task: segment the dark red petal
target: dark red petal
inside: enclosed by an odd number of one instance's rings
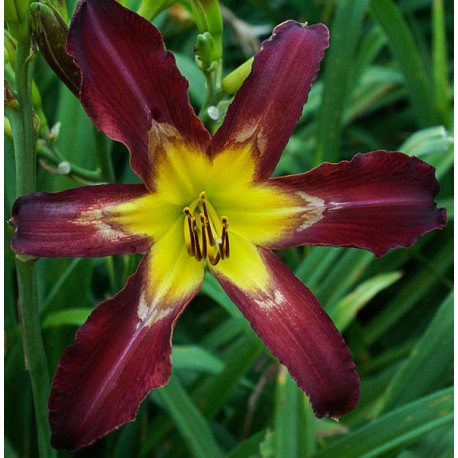
[[[67,44],[67,50],[81,70],[82,76],[81,99],[82,103],[95,125],[110,137],[124,143],[130,149],[132,169],[148,183],[154,171],[152,153],[148,153],[148,134],[154,121],[172,125],[190,144],[201,145],[204,150],[211,139],[191,107],[187,91],[188,83],[178,71],[173,55],[165,50],[161,34],[151,23],[112,0],[89,0],[82,2],[72,21]]]
[[[264,291],[259,290],[255,293],[245,291],[224,274],[224,267],[214,273],[229,296],[250,322],[255,331],[273,353],[288,369],[291,375],[310,398],[312,406],[317,417],[338,417],[352,410],[357,404],[359,397],[359,379],[349,351],[342,337],[315,297],[288,269],[270,250],[259,249],[269,275],[268,289]]]
[[[335,164],[325,163],[305,174],[277,178],[270,180],[271,184],[278,185],[292,192],[304,193],[323,200],[324,210],[322,218],[308,227],[300,228],[270,248],[283,248],[299,245],[319,245],[348,246],[368,249],[377,256],[381,256],[391,249],[402,247],[409,247],[421,236],[431,231],[444,228],[447,221],[445,209],[437,209],[433,199],[439,189],[439,185],[434,175],[434,168],[419,159],[398,152],[376,151],[368,154],[358,154],[350,161],[345,161]]]
[[[307,100],[310,89],[318,71],[320,62],[328,45],[329,33],[325,25],[319,24],[309,26],[293,21],[287,21],[274,29],[271,39],[263,42],[261,50],[255,57],[251,72],[231,104],[224,122],[215,135],[213,143],[215,154],[228,148],[249,147],[257,162],[256,178],[266,178],[271,175],[302,112],[302,108]]]
[[[99,185],[76,188],[56,193],[39,192],[18,198],[13,206],[11,222],[15,225],[15,234],[10,246],[17,253],[43,257],[90,257],[145,252],[150,244],[150,240],[143,235],[130,233],[118,225],[110,224],[108,216],[108,208],[142,196],[149,191],[142,185]]]
[[[52,433],[52,445],[56,448],[66,448],[73,452],[91,444],[103,436],[135,418],[140,403],[152,389],[163,386],[169,380],[171,372],[171,337],[176,320],[185,307],[198,291],[200,285],[195,285],[176,301],[148,299],[148,279],[152,274],[147,255],[141,262],[137,271],[129,280],[125,288],[114,297],[98,306],[77,333],[74,344],[68,347],[61,358],[54,377],[49,402],[49,420]]]

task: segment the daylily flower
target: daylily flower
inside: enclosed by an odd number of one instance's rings
[[[178,317],[199,290],[207,267],[268,347],[307,394],[317,417],[338,417],[355,408],[359,395],[359,380],[347,346],[315,297],[270,250],[302,245],[350,246],[367,249],[379,256],[394,248],[411,246],[419,236],[446,225],[445,210],[437,210],[432,199],[439,189],[432,166],[398,152],[375,151],[337,164],[326,163],[303,174],[269,179],[299,118],[328,43],[328,29],[322,24],[308,26],[290,20],[278,26],[254,59],[252,71],[232,103],[222,126],[212,138],[189,105],[186,80],[178,72],[173,55],[165,50],[160,33],[150,23],[111,0],[82,0],[70,26],[67,48],[82,73],[81,102],[97,128],[129,148],[132,167],[145,184],[88,186],[52,194],[40,192],[17,199],[12,218],[16,231],[12,246],[16,253],[50,257],[85,257],[137,253],[146,253],[123,290],[97,307],[77,333],[75,343],[65,350],[54,377],[49,403],[53,446],[78,450],[134,418],[139,404],[152,389],[166,385],[171,373],[171,335]]]

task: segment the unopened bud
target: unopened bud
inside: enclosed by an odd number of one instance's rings
[[[225,92],[230,95],[234,94],[239,90],[243,83],[250,73],[253,61],[253,58],[251,58],[245,62],[225,77],[222,81],[222,87]]]
[[[12,140],[13,136],[12,137],[12,132],[11,125],[9,120],[5,115],[4,117],[4,135],[8,138]]]
[[[51,4],[37,3],[33,3],[30,8],[30,27],[33,39],[38,46],[44,58],[57,75],[72,92],[78,98],[79,94],[81,79],[80,72],[73,60],[67,53],[65,48],[68,29],[66,24],[55,7]]]
[[[138,8],[137,13],[145,18],[150,21],[156,17],[160,13],[166,9],[173,4],[176,0],[143,0]]]
[[[52,0],[50,3],[54,6],[57,11],[59,15],[66,24],[68,24],[69,20],[67,5],[65,0]]]
[[[211,68],[214,61],[213,57],[214,41],[212,36],[209,32],[205,32],[198,35],[196,41],[195,56],[197,64],[202,71],[207,72],[211,71]]]
[[[200,33],[208,32],[215,38],[222,35],[223,27],[223,22],[220,8],[218,0],[191,0],[191,7],[196,24]]]
[[[218,1],[216,0],[191,0],[191,7],[198,30],[202,33],[198,37],[203,35],[211,37],[211,47],[210,54],[207,59],[218,63],[222,57],[222,40],[223,24],[221,12]],[[197,46],[199,49],[199,44],[197,41]]]
[[[15,69],[16,55],[16,41],[5,29],[4,34],[4,40],[5,58],[14,70]]]
[[[27,16],[30,0],[5,0],[4,9],[5,20],[8,28],[8,32],[17,40],[27,40],[29,32],[28,29]]]

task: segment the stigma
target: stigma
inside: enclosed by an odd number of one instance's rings
[[[205,192],[201,192],[198,199],[189,206],[182,209],[185,216],[184,221],[184,236],[186,248],[189,255],[198,261],[207,260],[211,265],[215,265],[219,262],[230,257],[229,235],[228,230],[229,226],[229,222],[226,216],[219,218],[213,206],[207,201]]]

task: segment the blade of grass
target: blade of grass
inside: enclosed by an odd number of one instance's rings
[[[203,414],[208,418],[212,418],[221,408],[227,401],[235,389],[240,383],[244,375],[252,366],[262,352],[267,351],[262,343],[257,339],[257,345],[251,340],[244,337],[234,346],[233,346],[225,361],[224,369],[220,374],[213,378],[207,380],[207,383],[201,383],[196,393],[196,398],[201,400],[198,403]]]
[[[189,396],[177,377],[174,374],[166,386],[156,392],[158,396],[173,419],[175,424],[193,456],[197,458],[217,458],[222,456],[221,451],[213,436],[211,429],[202,414]]]
[[[326,58],[326,66],[324,76],[324,86],[323,97],[318,118],[316,150],[314,160],[315,165],[326,161],[335,162],[339,157],[343,113],[345,104],[353,88],[348,86],[351,81],[352,66],[348,64],[354,60],[355,50],[358,44],[362,22],[367,8],[368,0],[361,0],[357,2],[350,0],[342,0],[337,3],[336,13],[331,29],[331,45]]]
[[[274,450],[275,456],[292,458],[299,457],[298,439],[299,433],[299,409],[300,399],[296,383],[291,379],[286,368],[282,365],[277,377],[277,383],[275,397],[274,430]]]
[[[383,455],[400,447],[408,444],[427,433],[446,424],[452,425],[453,419],[453,388],[448,388],[418,400],[388,413],[358,429],[342,439],[336,441],[316,454],[315,458],[352,458],[356,457],[363,458],[371,458]]]
[[[418,398],[440,385],[445,371],[450,370],[453,364],[453,292],[442,303],[429,327],[414,348],[410,356],[392,380],[384,392],[375,413],[377,415],[394,407],[399,406]]]
[[[42,328],[44,329],[52,327],[57,327],[67,325],[77,326],[81,326],[87,319],[92,310],[91,308],[73,308],[75,309],[63,310],[50,314],[42,321]]]
[[[320,284],[315,291],[317,295],[324,305],[326,309],[332,307],[332,303],[337,301],[347,293],[363,274],[368,265],[375,260],[374,255],[369,252],[355,249],[345,249],[343,254],[331,269],[327,273],[326,278]]]
[[[354,290],[339,301],[332,307],[328,307],[327,310],[337,328],[342,332],[346,329],[356,316],[359,310],[365,306],[369,301],[381,291],[387,288],[401,278],[402,272],[392,272],[380,274],[365,281],[356,287]]]
[[[254,457],[259,456],[260,446],[265,439],[267,432],[266,430],[262,430],[247,439],[229,453],[225,458],[241,458]]]
[[[398,65],[405,77],[405,81],[409,94],[411,104],[418,123],[422,127],[426,127],[432,125],[437,124],[439,120],[437,114],[436,107],[430,90],[431,82],[422,62],[420,55],[411,32],[396,3],[390,0],[371,0],[369,9],[375,21],[381,26],[385,33],[389,47]]]
[[[451,265],[453,261],[453,240],[446,239],[443,246],[430,260],[430,270],[420,269],[416,275],[404,284],[403,288],[399,292],[373,320],[365,325],[364,331],[367,344],[370,345],[375,342],[393,325],[398,321],[414,306],[416,302],[425,297],[430,289],[447,270]]]
[[[435,98],[440,115],[443,123],[447,126],[449,125],[451,112],[450,107],[448,73],[447,43],[444,5],[443,0],[433,0],[432,7],[432,74]]]

